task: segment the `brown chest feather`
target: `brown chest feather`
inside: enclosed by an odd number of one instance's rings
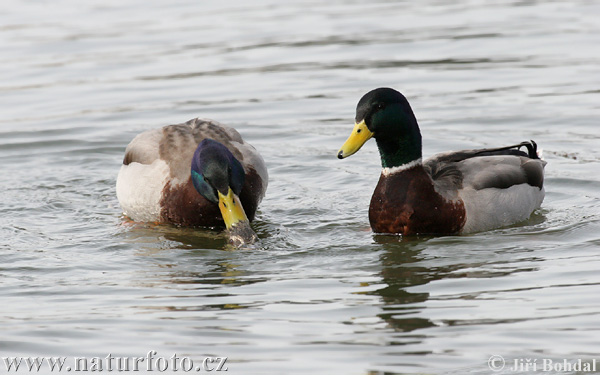
[[[451,234],[458,233],[463,226],[466,219],[464,204],[461,200],[451,201],[445,199],[435,191],[431,178],[421,167],[416,167],[407,170],[389,175],[382,174],[371,200],[369,215],[370,223],[373,230],[378,233],[394,233],[406,235],[423,234]]]
[[[160,217],[161,222],[185,226],[202,226],[213,227],[217,226],[221,227],[225,225],[220,211],[217,204],[209,201],[198,193],[194,187],[190,176],[185,184],[174,186],[168,184],[164,187],[160,204],[161,208]],[[240,195],[240,201],[249,220],[252,221],[264,192],[262,181],[254,169],[250,169],[246,175],[245,182]]]
[[[191,178],[183,185],[172,186],[167,184],[163,190],[160,203],[161,209],[160,216],[161,222],[185,226],[223,226],[224,224],[218,205],[209,201],[199,194],[194,187]]]

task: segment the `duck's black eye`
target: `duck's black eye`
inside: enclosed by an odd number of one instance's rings
[[[384,108],[385,108],[385,104],[383,103],[377,103],[376,106],[377,109],[380,110]]]

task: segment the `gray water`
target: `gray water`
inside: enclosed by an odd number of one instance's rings
[[[600,116],[600,4],[596,1],[442,1],[398,2],[380,1],[260,1],[232,3],[215,1],[41,1],[5,0],[0,7],[0,296],[0,357],[66,357],[73,370],[74,358],[142,357],[155,350],[155,357],[188,357],[202,373],[208,357],[227,357],[228,374],[443,374],[534,373],[512,365],[536,362],[541,373],[543,360],[591,363],[600,359],[600,196],[598,120]],[[396,87],[409,98],[422,129],[425,156],[449,150],[507,145],[533,138],[545,151],[547,195],[542,207],[528,221],[512,227],[466,236],[407,238],[374,235],[368,227],[368,204],[381,169],[374,141],[348,160],[336,160],[336,152],[352,129],[355,105],[365,91],[382,86]],[[195,118],[211,118],[235,127],[262,153],[270,172],[270,185],[253,226],[263,241],[255,250],[231,250],[220,231],[133,223],[122,216],[115,194],[115,182],[126,144],[141,131]],[[500,363],[501,355],[507,364],[502,371],[492,372]],[[576,373],[555,368],[549,374]],[[0,373],[8,372],[2,360]]]

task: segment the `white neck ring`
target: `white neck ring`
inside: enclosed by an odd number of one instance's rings
[[[417,159],[410,162],[399,166],[388,168],[387,167],[382,169],[382,174],[386,176],[388,176],[397,173],[422,165],[422,157]]]

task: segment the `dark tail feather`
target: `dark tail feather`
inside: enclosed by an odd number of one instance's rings
[[[523,156],[528,157],[532,159],[539,159],[537,152],[537,144],[532,140],[530,141],[526,141],[515,145],[497,148],[489,149],[483,149],[477,152],[476,156],[504,155],[512,155]],[[524,146],[527,150],[527,153],[526,153],[520,149]]]

